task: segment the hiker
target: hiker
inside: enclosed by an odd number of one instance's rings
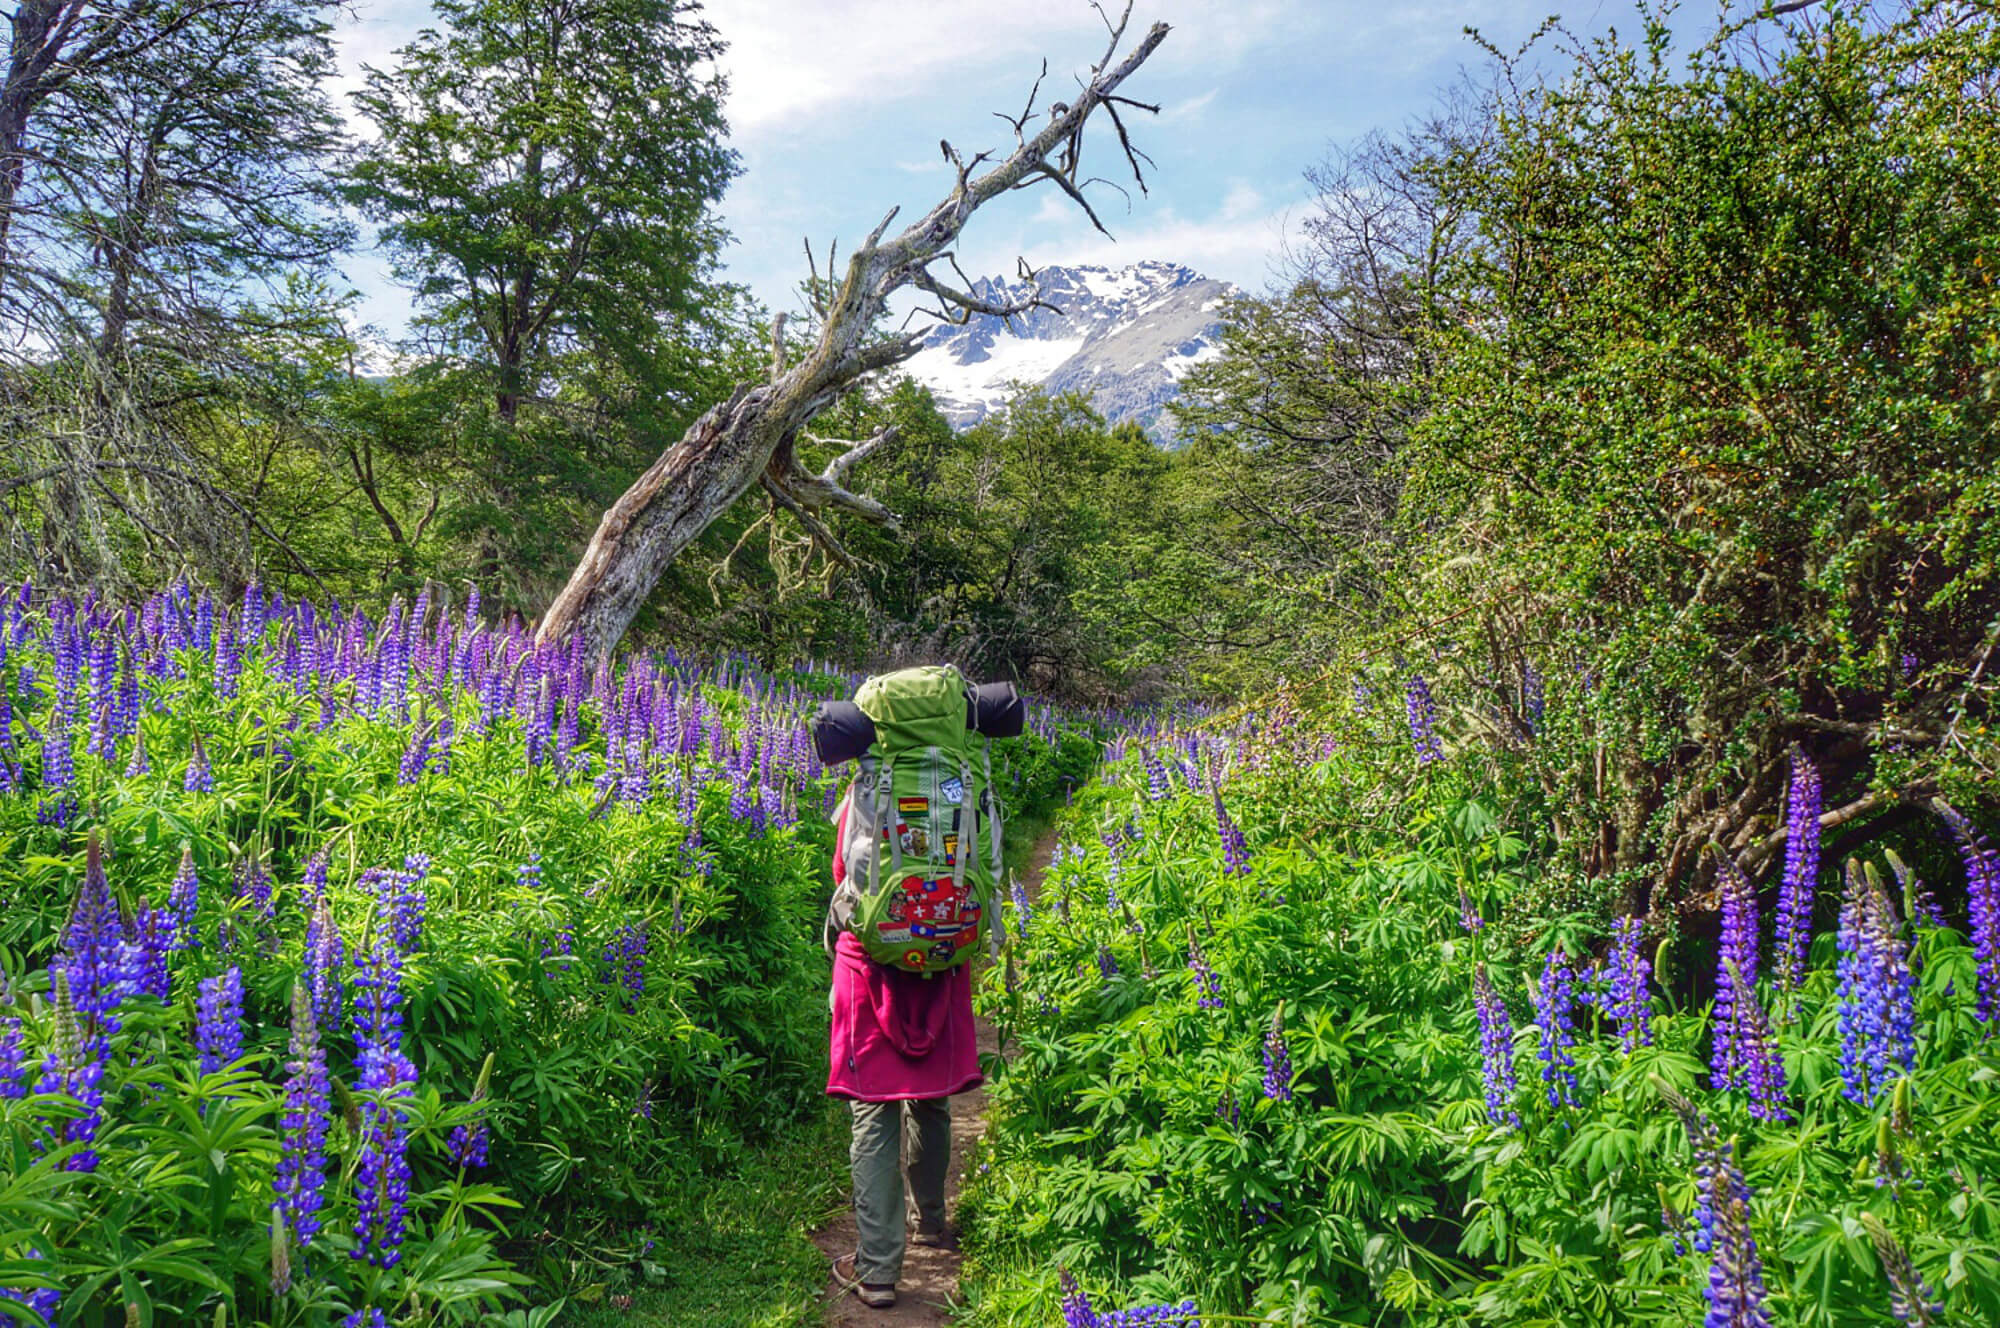
[[[971,964],[982,943],[997,948],[1001,825],[983,737],[1019,734],[1025,708],[1010,684],[973,688],[950,666],[928,666],[868,679],[852,703],[826,703],[815,723],[815,741],[828,764],[858,758],[861,768],[835,810],[836,839],[826,936],[833,963],[828,1093],[852,1104],[850,1161],[858,1234],[857,1249],[834,1260],[834,1276],[871,1308],[893,1307],[906,1247],[905,1182],[920,1244],[955,1250],[958,1235],[946,1215],[945,1192],[951,1145],[950,1096],[982,1084],[971,999]]]

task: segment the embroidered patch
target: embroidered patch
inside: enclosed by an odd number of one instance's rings
[[[927,813],[929,808],[929,799],[921,796],[899,796],[897,802],[899,813],[906,815]]]
[[[964,786],[962,780],[956,777],[946,779],[939,785],[939,792],[945,802],[955,806],[961,804],[964,799]]]

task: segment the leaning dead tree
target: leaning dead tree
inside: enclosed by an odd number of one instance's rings
[[[1042,127],[1033,131],[1040,77],[1019,116],[1002,115],[1014,131],[1014,150],[982,171],[992,154],[982,152],[967,160],[947,142],[940,145],[957,178],[948,195],[918,221],[889,238],[893,209],[850,257],[839,283],[818,299],[818,334],[808,353],[788,366],[782,323],[775,328],[770,369],[762,381],[740,385],[726,401],[708,410],[607,510],[566,586],[545,612],[538,634],[544,644],[582,636],[593,655],[615,646],[673,559],[754,485],[761,485],[771,502],[797,519],[831,558],[852,564],[822,515],[842,511],[893,528],[895,517],[880,503],[846,487],[851,468],[894,439],[888,428],[859,442],[812,439],[802,431],[867,374],[895,365],[918,351],[922,332],[883,335],[876,330],[892,294],[908,286],[937,300],[936,316],[960,323],[975,315],[1008,317],[1042,305],[1029,272],[1026,293],[1013,301],[980,297],[963,278],[950,248],[976,209],[1005,192],[1046,183],[1068,196],[1103,230],[1084,189],[1097,181],[1082,173],[1085,124],[1100,107],[1112,119],[1127,167],[1143,189],[1142,154],[1132,143],[1118,108],[1157,109],[1116,93],[1168,35],[1167,24],[1154,24],[1137,43],[1123,50],[1130,3],[1115,23],[1106,16],[1111,40],[1070,101],[1047,105]],[[802,468],[795,450],[801,442],[843,441],[846,449],[816,474]],[[950,284],[930,269],[948,263],[960,284]]]

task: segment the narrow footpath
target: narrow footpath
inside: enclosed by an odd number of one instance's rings
[[[952,1307],[958,1303],[961,1254],[929,1248],[912,1242],[908,1245],[895,1306],[884,1311],[865,1307],[854,1294],[842,1292],[829,1274],[825,1323],[830,1326],[869,1325],[879,1328],[909,1328],[947,1324]],[[952,1155],[947,1180],[947,1210],[956,1224],[959,1195],[969,1153],[985,1128],[985,1090],[975,1089],[952,1098]],[[851,1205],[845,1205],[812,1237],[829,1261],[856,1248],[857,1228]],[[1019,876],[1031,899],[1038,896],[1040,885],[1057,843],[1053,828],[1037,842]],[[997,1031],[984,1016],[976,1016],[981,1062],[998,1051]]]

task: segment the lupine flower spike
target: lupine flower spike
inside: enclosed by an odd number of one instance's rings
[[[1846,868],[1846,883],[1839,929],[1839,1023],[1842,1047],[1840,1065],[1846,1098],[1868,1106],[1899,1076],[1910,1072],[1915,1062],[1915,980],[1893,908],[1877,872],[1850,860]]]
[[[1475,967],[1475,1003],[1480,1026],[1480,1042],[1487,1114],[1493,1124],[1519,1126],[1522,1120],[1512,1103],[1519,1084],[1513,1057],[1514,1030],[1510,1017],[1482,962]]]
[[[1544,970],[1533,992],[1540,1046],[1538,1052],[1549,1105],[1553,1107],[1575,1106],[1578,1102],[1578,1087],[1571,1050],[1575,1043],[1574,1009],[1576,992],[1576,976],[1563,952],[1557,949],[1547,957]]]
[[[1890,1309],[1893,1317],[1900,1323],[1916,1328],[1927,1328],[1944,1323],[1944,1306],[1931,1287],[1917,1272],[1907,1252],[1876,1214],[1864,1211],[1859,1217],[1876,1250],[1890,1287]]]
[[[1803,976],[1810,939],[1814,890],[1819,873],[1822,784],[1817,766],[1801,749],[1792,749],[1790,781],[1786,802],[1787,832],[1785,864],[1776,923],[1776,979],[1786,987],[1795,987]]]
[[[1709,1305],[1704,1328],[1771,1328],[1762,1266],[1750,1224],[1751,1192],[1735,1159],[1734,1142],[1723,1140],[1704,1114],[1663,1080],[1653,1077],[1654,1088],[1683,1121],[1693,1150],[1697,1190],[1695,1248],[1710,1255],[1711,1263],[1705,1296]]]
[[[1972,947],[1975,955],[1978,1017],[1985,1022],[2000,1022],[2000,857],[1966,817],[1940,800],[1933,803],[1957,843],[1967,875]]]
[[[1281,1000],[1276,1008],[1264,1041],[1264,1067],[1263,1094],[1266,1099],[1289,1103],[1293,1097],[1293,1068],[1288,1046],[1284,1033],[1284,1006]]]

